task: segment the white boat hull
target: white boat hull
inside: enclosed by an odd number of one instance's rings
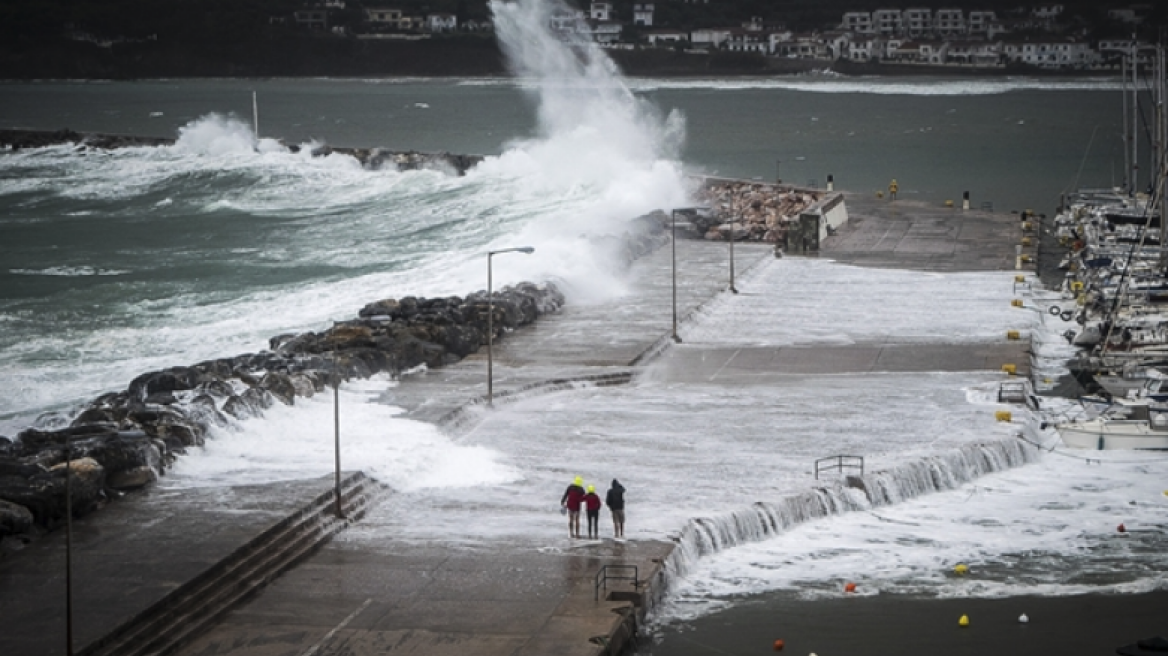
[[[1151,428],[1147,421],[1095,420],[1065,423],[1055,426],[1062,440],[1067,447],[1098,450],[1168,450],[1168,430]]]

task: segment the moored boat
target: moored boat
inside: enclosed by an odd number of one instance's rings
[[[1119,401],[1109,409],[1093,419],[1060,423],[1054,426],[1065,445],[1074,448],[1102,450],[1168,450],[1168,406],[1144,402],[1129,402]]]

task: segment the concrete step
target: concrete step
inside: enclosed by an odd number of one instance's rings
[[[364,517],[368,509],[388,488],[357,471],[342,478],[341,485],[343,519],[336,517],[336,503],[333,491],[324,492],[307,505],[238,549],[228,557],[172,592],[160,601],[80,651],[80,656],[133,656],[162,655],[172,653],[219,619],[232,608],[289,569],[338,532]]]

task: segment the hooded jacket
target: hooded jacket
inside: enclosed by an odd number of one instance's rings
[[[611,487],[606,494],[605,504],[612,510],[624,510],[625,506],[624,496],[625,488],[621,485],[617,479],[613,479]]]
[[[584,498],[585,494],[584,488],[580,484],[573,483],[567,487],[561,499],[561,505],[565,505],[571,512],[579,512],[581,504]]]

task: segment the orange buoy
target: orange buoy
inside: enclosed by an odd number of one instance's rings
[[[773,647],[774,651],[780,651],[784,649],[785,645],[784,641],[781,639],[777,639],[779,640],[775,640]]]
[[[856,590],[856,584],[852,582],[847,582],[844,588],[845,592],[850,593],[854,593]]]

